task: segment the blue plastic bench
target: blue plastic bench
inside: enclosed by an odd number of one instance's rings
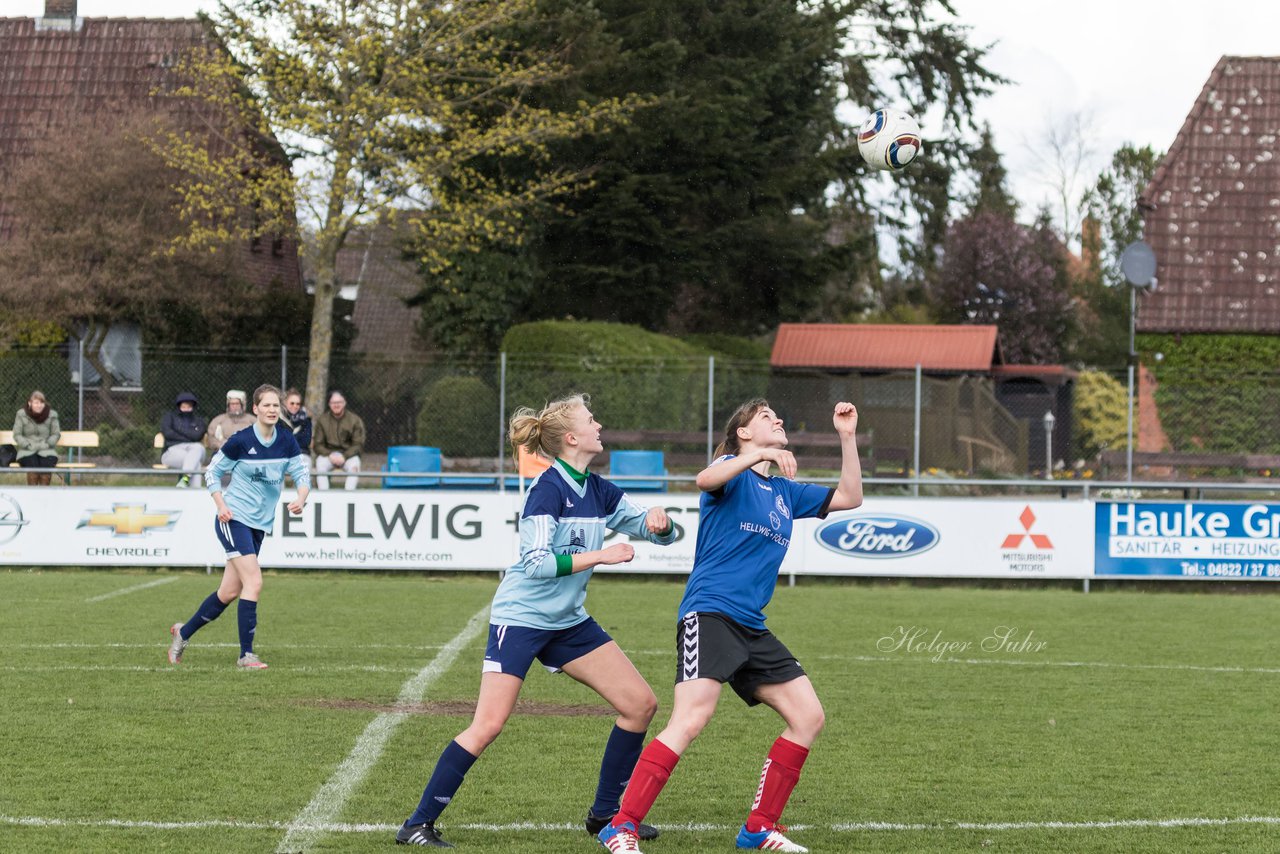
[[[664,480],[642,480],[630,479],[625,476],[651,476],[657,478],[665,478],[667,473],[663,451],[622,450],[610,452],[609,480],[624,489],[632,491],[662,491],[667,488]]]
[[[442,457],[440,448],[420,446],[392,446],[387,449],[387,464],[383,467],[384,472],[438,473],[442,471]],[[406,488],[439,487],[442,481],[439,477],[421,476],[423,477],[399,477],[382,479],[383,488]]]

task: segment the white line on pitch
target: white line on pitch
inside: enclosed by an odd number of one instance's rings
[[[350,794],[357,788],[377,761],[394,731],[409,715],[404,712],[385,712],[378,715],[368,725],[348,755],[298,815],[290,822],[284,839],[277,848],[277,852],[301,851],[309,848],[327,832],[324,828],[336,819]],[[462,650],[487,627],[489,609],[488,604],[473,615],[461,631],[420,671],[403,685],[396,705],[405,706],[421,702],[427,690],[452,664]]]
[[[273,643],[269,646],[273,649],[338,649],[348,652],[352,650],[372,649],[400,650],[417,652],[443,649],[444,644],[325,644],[303,643]],[[142,643],[93,643],[71,642],[43,643],[20,643],[6,644],[7,649],[153,649],[159,647],[167,648],[169,641]],[[214,643],[201,643],[201,648],[215,648],[219,647],[239,649],[239,642]]]
[[[164,584],[179,580],[177,576],[170,576],[135,585],[97,596],[91,597],[85,600],[86,603],[93,603],[145,589],[155,587]]]
[[[840,833],[863,832],[913,832],[1055,830],[1160,829],[1253,825],[1280,826],[1280,816],[1240,816],[1224,818],[1202,817],[1076,821],[973,822],[947,821],[910,823],[874,821],[836,823],[829,825],[788,825],[793,831],[828,830]],[[217,820],[187,821],[154,821],[101,818],[71,819],[0,815],[0,825],[35,827],[107,827],[132,829],[179,830],[199,830],[215,828],[250,830],[280,830],[294,827],[296,823]],[[581,823],[514,822],[505,824],[473,823],[449,824],[450,829],[500,833],[522,831],[560,832],[581,830]],[[399,829],[397,824],[322,822],[308,827],[315,835],[353,833],[392,833]],[[661,823],[661,829],[674,832],[731,832],[738,828],[738,824],[691,823],[675,824]]]
[[[142,665],[32,665],[0,665],[0,672],[28,673],[67,672],[161,672],[166,673],[191,672],[194,668],[185,665],[180,669],[171,665],[146,666]],[[303,665],[293,666],[286,664],[272,663],[272,670],[276,672],[315,673],[348,672],[395,673],[409,673],[414,671],[413,666],[349,665]]]
[[[869,663],[904,663],[926,665],[1011,666],[1151,670],[1280,675],[1280,668],[1220,665],[1168,664],[1140,664],[1136,663],[1010,659],[972,659],[944,658],[936,662],[928,655],[871,656],[827,654],[808,657],[815,660]],[[271,643],[270,649],[288,649],[395,650],[418,652],[445,649],[442,644],[408,645],[383,644],[321,645],[305,643]],[[64,643],[8,644],[6,649],[153,649],[167,647],[167,643]],[[90,665],[29,665],[24,667],[0,666],[0,671],[125,670],[143,671],[172,669],[165,667]],[[411,672],[413,666],[359,665],[336,665],[319,666],[303,665],[289,668],[296,671],[325,670],[331,671],[350,670],[372,672]],[[674,650],[642,649],[625,651],[632,657],[674,655]],[[206,643],[201,648],[239,649],[238,643]]]

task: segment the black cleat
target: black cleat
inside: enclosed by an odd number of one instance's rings
[[[589,810],[584,823],[587,832],[593,836],[598,836],[599,832],[613,819],[613,815],[603,816],[597,816]],[[660,832],[657,828],[641,822],[638,827],[637,837],[642,841],[654,840],[659,836]]]
[[[454,848],[454,846],[442,839],[434,826],[433,822],[402,826],[396,835],[396,844],[421,846],[426,847]]]

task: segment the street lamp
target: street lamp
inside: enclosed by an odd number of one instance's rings
[[[1154,291],[1156,287],[1156,260],[1153,250],[1146,242],[1139,240],[1129,244],[1123,251],[1120,260],[1121,268],[1130,290],[1128,373],[1128,401],[1126,463],[1126,482],[1132,482],[1133,471],[1134,379],[1137,356],[1135,345],[1136,293],[1140,290]]]
[[[1046,411],[1043,417],[1043,421],[1045,433],[1045,480],[1052,480],[1053,464],[1053,451],[1052,447],[1053,431],[1055,421],[1055,417],[1051,411]]]

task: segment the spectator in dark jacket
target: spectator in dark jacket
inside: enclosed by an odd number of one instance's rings
[[[196,412],[198,401],[194,394],[184,390],[176,396],[173,409],[164,414],[161,427],[164,442],[161,463],[167,467],[182,470],[183,474],[176,485],[200,487],[205,450],[202,440],[207,428],[206,420]]]
[[[285,392],[284,407],[281,413],[281,419],[291,430],[300,448],[305,454],[309,454],[312,435],[312,420],[303,403],[301,392],[294,388],[290,388]]]

